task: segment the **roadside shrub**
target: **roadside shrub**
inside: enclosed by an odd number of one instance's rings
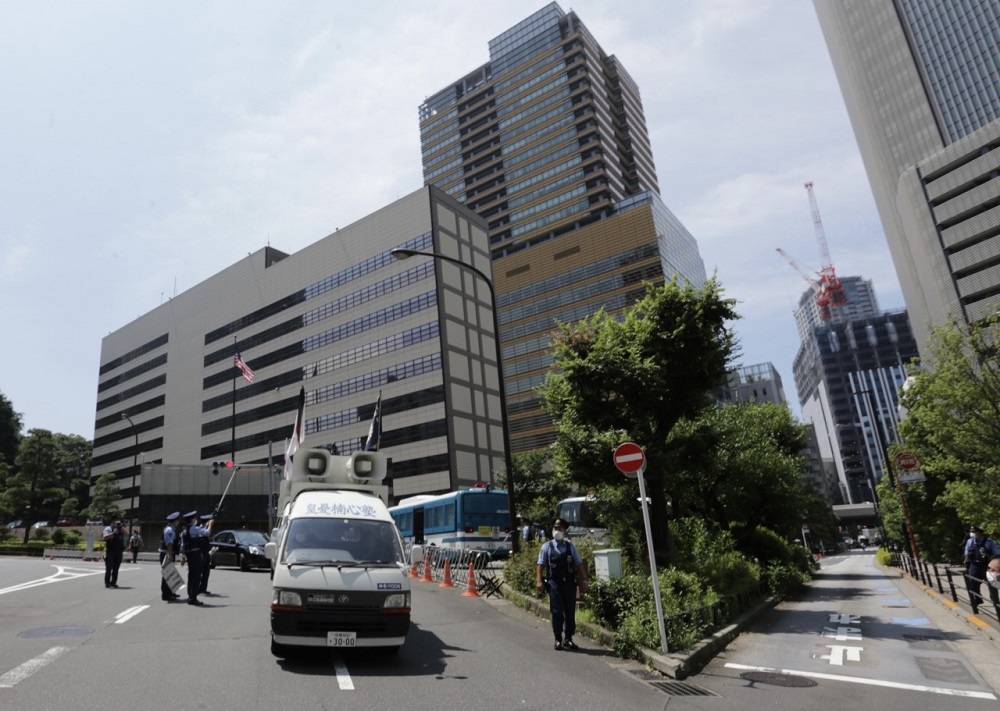
[[[887,567],[892,567],[892,553],[883,547],[879,547],[876,552],[876,560],[878,564]]]
[[[673,650],[687,649],[700,640],[712,626],[711,606],[719,601],[719,595],[708,587],[694,574],[676,569],[669,569],[659,573],[661,601],[664,616],[668,647]],[[640,648],[660,649],[659,629],[656,616],[656,607],[652,592],[652,584],[649,577],[629,576],[635,579],[626,584],[626,588],[632,588],[633,603],[622,618],[614,640],[615,653],[624,658],[638,658]]]
[[[66,537],[66,532],[63,530],[58,528],[52,532],[51,538],[52,542],[57,545],[64,545]]]
[[[40,528],[33,531],[32,538],[40,541],[49,539],[49,533],[45,528]]]
[[[504,578],[506,583],[514,589],[523,594],[531,596],[536,595],[535,580],[535,573],[538,554],[541,542],[535,539],[526,542],[522,541],[519,553],[510,556],[504,565]]]
[[[670,521],[671,534],[674,538],[680,569],[694,573],[712,589],[723,596],[752,591],[758,587],[761,579],[760,567],[737,549],[734,536],[728,531],[711,531],[703,519],[687,518]]]
[[[80,532],[73,530],[68,530],[64,532],[64,536],[65,544],[71,546],[75,546],[81,543],[82,539],[82,535]]]
[[[809,574],[792,564],[771,563],[763,569],[763,580],[768,590],[780,598],[786,598],[797,590],[810,579]]]
[[[13,538],[13,531],[6,526],[2,526],[0,529],[0,541],[5,541],[9,538]]]

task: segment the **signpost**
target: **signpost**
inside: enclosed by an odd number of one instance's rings
[[[661,644],[661,649],[664,655],[668,653],[664,619],[656,564],[653,545],[653,541],[643,474],[646,464],[646,460],[644,452],[640,446],[632,442],[626,442],[617,446],[614,452],[613,459],[615,465],[627,478],[634,478],[638,480],[650,565],[653,591],[657,614]]]
[[[915,455],[912,452],[906,451],[895,453],[894,460],[899,471],[897,473],[897,480],[902,484],[918,482],[927,480]]]

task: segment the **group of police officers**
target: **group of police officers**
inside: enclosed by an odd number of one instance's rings
[[[165,560],[174,563],[182,552],[188,566],[187,605],[204,605],[198,598],[199,594],[209,595],[207,584],[210,570],[209,561],[210,536],[214,520],[213,514],[198,515],[197,511],[192,511],[181,516],[179,512],[174,512],[166,516],[166,522],[159,549],[159,560],[162,569]],[[169,603],[182,597],[171,589],[165,578],[161,578],[161,599]]]

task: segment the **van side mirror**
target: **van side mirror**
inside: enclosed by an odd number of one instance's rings
[[[264,549],[264,553],[266,558],[270,560],[277,560],[277,545],[274,541],[270,541],[265,544]]]

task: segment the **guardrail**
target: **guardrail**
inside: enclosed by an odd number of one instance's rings
[[[992,621],[995,626],[1000,626],[1000,591],[992,587],[988,581],[967,575],[965,566],[930,563],[915,559],[911,555],[901,552],[892,552],[890,556],[890,564],[930,588],[935,589],[940,595],[948,597],[955,603],[978,608],[978,615]],[[981,602],[973,606],[967,583],[967,578],[980,583]]]

